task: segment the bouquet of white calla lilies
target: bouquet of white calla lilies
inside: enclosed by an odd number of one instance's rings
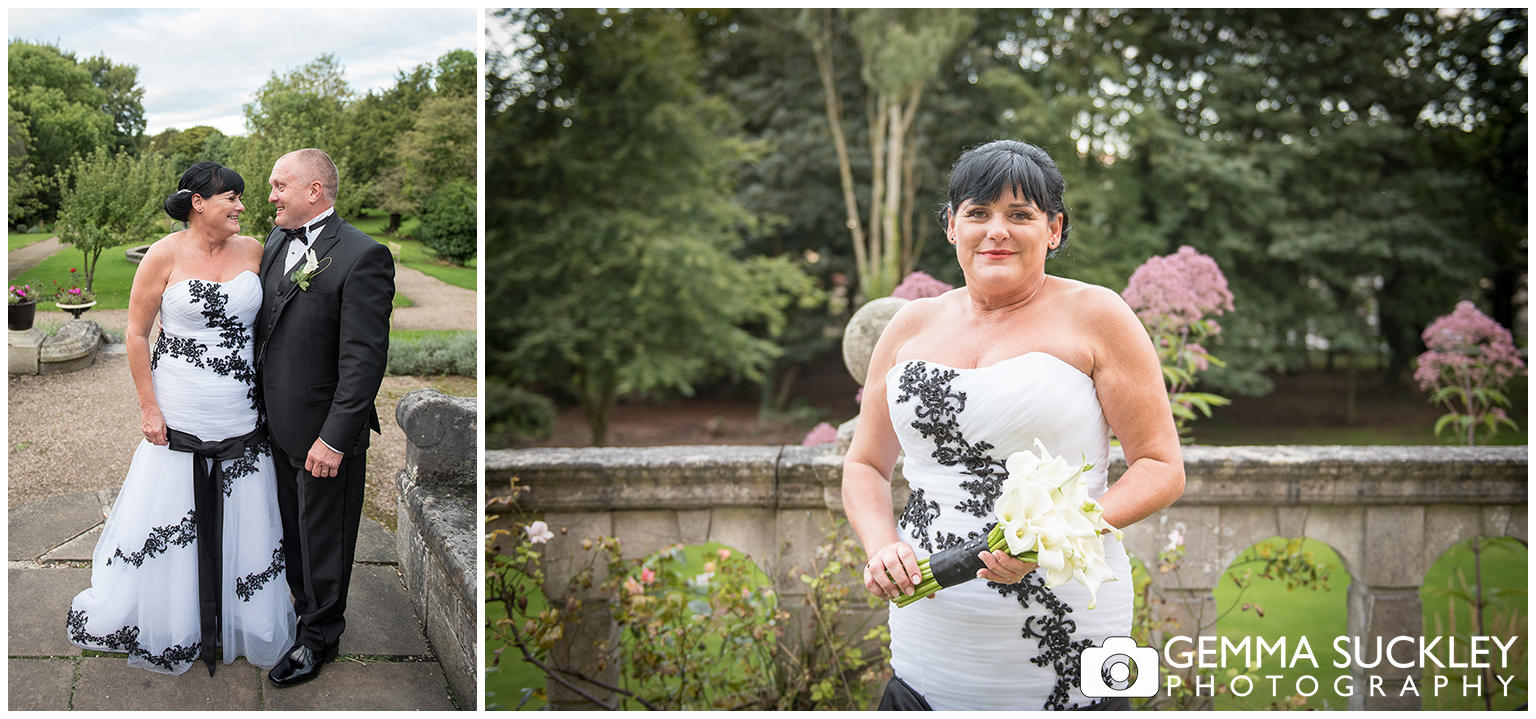
[[[1002,492],[994,504],[994,512],[998,521],[987,536],[986,549],[992,551],[1006,547],[1008,553],[1020,559],[1036,563],[1045,572],[1046,586],[1052,589],[1073,579],[1087,587],[1092,595],[1087,609],[1096,607],[1096,593],[1101,583],[1118,580],[1106,562],[1101,532],[1110,531],[1120,540],[1124,534],[1104,521],[1102,505],[1088,496],[1086,482],[1082,476],[1092,465],[1071,465],[1061,456],[1051,457],[1041,441],[1036,439],[1037,454],[1028,450],[1015,453],[1004,462],[1010,476],[1003,483]],[[935,579],[928,558],[919,561],[923,579],[912,596],[899,595],[895,602],[901,607],[930,595],[947,585]]]

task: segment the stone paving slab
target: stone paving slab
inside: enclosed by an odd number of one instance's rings
[[[74,690],[72,705],[74,710],[114,710],[118,711],[169,710],[253,710],[259,708],[259,691],[264,678],[263,671],[240,658],[230,665],[219,664],[213,677],[209,677],[205,666],[199,663],[180,675],[161,674],[130,666],[124,658],[85,657],[81,661],[80,676]]]
[[[367,563],[398,564],[398,559],[395,535],[378,523],[365,516],[360,524],[354,561]]]
[[[9,658],[8,663],[7,681],[8,711],[60,711],[68,709],[71,688],[77,667],[77,659],[33,659]]]
[[[87,532],[44,554],[38,561],[45,563],[62,562],[92,561],[95,547],[102,534],[104,525],[99,525]]]
[[[90,586],[90,569],[9,569],[8,574],[7,602],[8,606],[8,656],[81,656],[81,650],[67,641],[66,621],[70,603],[74,596]]]
[[[346,655],[422,656],[429,652],[409,596],[395,568],[390,566],[354,565],[345,614],[347,625],[341,639],[340,653]]]
[[[307,710],[393,711],[398,710],[454,710],[442,672],[437,663],[405,663],[371,662],[360,664],[346,659],[328,664],[318,678],[300,686],[282,689],[266,684],[263,694],[266,710]]]
[[[8,519],[8,560],[33,559],[75,537],[103,521],[98,495],[94,491],[47,498],[10,509]]]

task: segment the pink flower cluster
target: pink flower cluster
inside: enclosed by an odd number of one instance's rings
[[[891,296],[912,300],[921,298],[936,297],[954,289],[951,285],[944,283],[921,271],[914,271],[904,278],[902,282],[892,291]]]
[[[837,441],[837,429],[827,422],[822,422],[814,427],[805,437],[802,442],[802,446],[809,447]]]
[[[1133,273],[1122,296],[1141,318],[1148,321],[1162,319],[1177,327],[1193,324],[1209,313],[1220,314],[1233,309],[1233,298],[1224,275],[1214,260],[1189,246],[1182,246],[1175,254],[1150,258]]]
[[[1423,332],[1422,338],[1429,350],[1418,358],[1418,368],[1414,376],[1424,390],[1437,385],[1443,378],[1450,379],[1456,384],[1469,384],[1474,387],[1501,386],[1525,367],[1514,344],[1510,331],[1480,311],[1470,301],[1461,301],[1451,314],[1440,317]]]

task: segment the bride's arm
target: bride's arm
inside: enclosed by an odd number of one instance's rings
[[[155,396],[151,371],[149,340],[173,262],[169,245],[163,240],[152,245],[145,255],[136,271],[130,294],[129,313],[125,341],[130,370],[141,409],[141,429],[146,439],[156,445],[167,445],[166,426]]]
[[[873,593],[892,600],[897,593],[910,594],[921,580],[917,557],[911,546],[900,539],[895,522],[891,493],[891,480],[900,445],[892,425],[887,404],[885,375],[895,363],[895,352],[916,325],[910,304],[894,317],[878,341],[871,358],[863,393],[857,430],[845,459],[842,494],[845,511],[870,560],[864,571],[865,586]]]
[[[1170,409],[1159,360],[1146,331],[1134,314],[1119,296],[1106,288],[1089,286],[1092,300],[1080,303],[1088,315],[1080,326],[1090,327],[1094,358],[1093,380],[1106,420],[1123,448],[1128,467],[1120,479],[1099,499],[1105,509],[1104,520],[1116,528],[1126,527],[1172,504],[1183,492],[1185,476],[1177,432]]]

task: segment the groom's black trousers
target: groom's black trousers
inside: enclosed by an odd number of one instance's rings
[[[315,477],[301,466],[295,467],[274,441],[273,448],[278,500],[282,518],[286,574],[299,623],[297,642],[318,651],[338,641],[345,628],[344,614],[364,497],[366,455],[347,456],[341,461],[336,477]]]

